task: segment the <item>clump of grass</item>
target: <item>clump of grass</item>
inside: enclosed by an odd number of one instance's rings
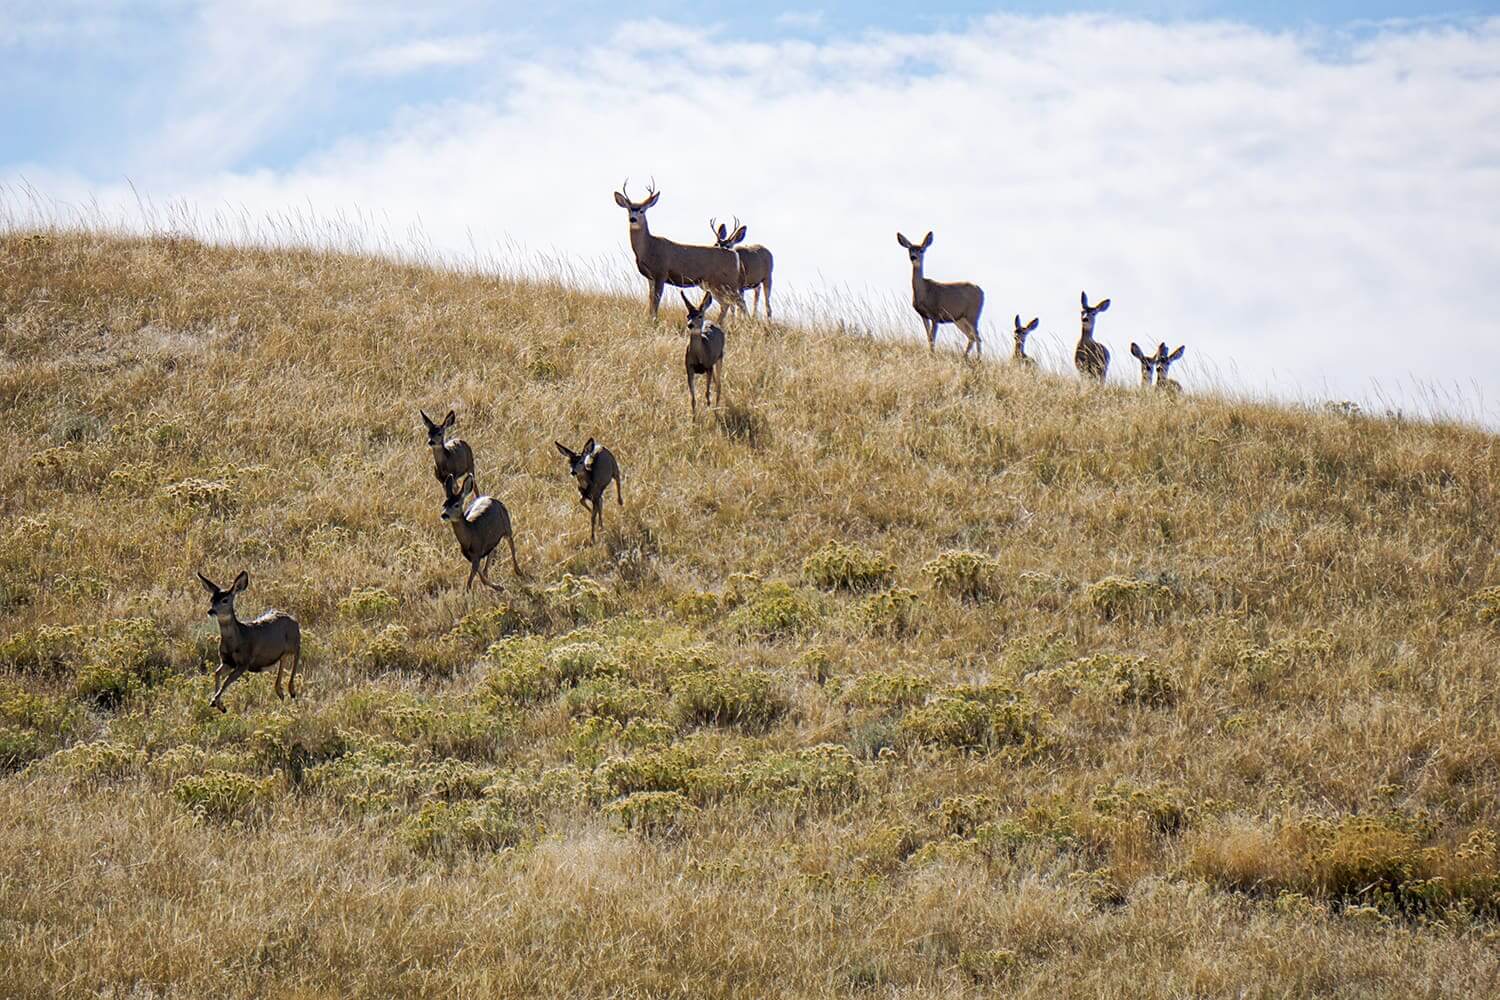
[[[997,805],[991,796],[980,794],[967,794],[945,797],[934,810],[930,817],[942,834],[949,837],[972,838],[984,823],[992,819],[997,811]]]
[[[502,603],[495,607],[476,609],[463,616],[448,633],[450,637],[474,647],[485,648],[501,639],[521,632],[527,625],[525,617],[508,603]]]
[[[775,640],[805,634],[822,622],[822,614],[816,602],[805,593],[784,583],[777,582],[761,585],[753,595],[738,605],[728,618],[728,625],[744,639]]]
[[[804,560],[802,566],[802,577],[816,587],[827,590],[840,590],[857,592],[881,589],[889,585],[895,573],[895,565],[889,560],[858,545],[829,541]]]
[[[194,508],[215,515],[228,515],[238,508],[238,498],[232,486],[226,482],[195,477],[172,483],[162,489],[161,494],[167,501],[180,506]]]
[[[412,850],[423,855],[450,860],[465,854],[492,853],[516,846],[522,841],[524,832],[522,826],[502,803],[491,800],[470,800],[456,801],[434,800],[425,803],[417,814],[402,824],[401,836]]]
[[[1111,575],[1089,586],[1085,593],[1089,606],[1106,621],[1125,619],[1141,621],[1156,620],[1166,616],[1174,607],[1177,598],[1171,588],[1152,581]]]
[[[1142,785],[1126,779],[1119,779],[1096,790],[1091,800],[1091,806],[1099,815],[1120,817],[1127,816],[1139,819],[1151,831],[1167,835],[1180,833],[1187,825],[1195,810],[1187,801],[1183,788],[1158,783]]]
[[[1492,586],[1478,591],[1464,602],[1465,606],[1479,624],[1492,627],[1500,627],[1500,586]]]
[[[1178,696],[1177,682],[1167,669],[1143,656],[1128,656],[1101,653],[1071,661],[1060,666],[1039,671],[1032,675],[1032,681],[1045,688],[1056,689],[1072,695],[1090,693],[1120,704],[1137,704],[1161,708],[1175,704]]]
[[[853,609],[852,617],[858,628],[865,632],[890,638],[903,638],[912,634],[917,627],[919,598],[914,592],[903,588],[894,588],[863,598]]]
[[[277,775],[257,778],[242,773],[214,769],[200,775],[192,775],[179,779],[171,789],[177,801],[202,820],[224,822],[249,820],[258,815],[273,798]]]
[[[718,595],[708,592],[695,591],[680,596],[673,604],[673,611],[678,618],[684,621],[697,624],[713,620],[719,614],[720,602]]]
[[[846,700],[855,705],[886,708],[902,708],[923,703],[935,686],[930,678],[913,674],[885,671],[873,671],[856,676],[845,694]]]
[[[900,733],[903,739],[914,745],[978,752],[1011,747],[1029,748],[1041,746],[1045,741],[1051,719],[1020,692],[996,690],[985,697],[976,697],[968,692],[939,696],[908,712],[900,721]]]
[[[558,617],[576,624],[599,621],[609,613],[613,603],[612,595],[606,586],[593,578],[565,573],[558,582],[546,588],[545,597],[548,608]]]
[[[605,814],[623,828],[645,835],[656,836],[669,836],[681,832],[699,810],[681,793],[674,791],[645,791],[633,793],[607,804],[604,809]]]
[[[147,758],[144,751],[125,744],[107,740],[79,743],[55,753],[48,758],[48,766],[56,769],[72,779],[89,782],[117,780],[138,772],[143,768]]]
[[[981,552],[961,550],[947,550],[921,567],[924,574],[938,591],[971,603],[977,603],[998,598],[1002,592],[1000,564],[997,559]]]
[[[681,675],[673,684],[673,714],[680,725],[716,725],[737,726],[754,731],[764,730],[788,711],[788,702],[772,676],[763,672],[736,668],[721,668]]]
[[[822,744],[806,749],[770,754],[747,764],[732,776],[737,789],[755,797],[770,799],[784,805],[816,801],[824,804],[846,802],[856,797],[860,790],[860,765],[846,747],[835,744]]]
[[[346,597],[340,599],[337,606],[340,616],[360,621],[373,621],[388,618],[399,608],[399,600],[382,588],[371,587],[352,590]]]

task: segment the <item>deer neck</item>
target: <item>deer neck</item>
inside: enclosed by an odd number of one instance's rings
[[[650,254],[654,239],[649,229],[649,225],[643,215],[640,227],[630,229],[630,239],[632,248],[638,264],[644,263]]]
[[[1093,341],[1093,329],[1094,325],[1091,319],[1083,322],[1081,329],[1080,343],[1086,343]]]
[[[233,656],[239,654],[249,646],[248,629],[244,623],[239,619],[236,611],[232,611],[228,617],[216,617],[221,632],[221,651],[227,651]]]
[[[1017,360],[1029,360],[1026,355],[1022,344],[1018,343],[1013,343],[1013,358]]]

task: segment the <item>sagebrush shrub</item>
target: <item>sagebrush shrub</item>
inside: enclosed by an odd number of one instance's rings
[[[909,637],[916,629],[918,617],[917,610],[919,599],[915,593],[904,588],[893,588],[864,598],[853,608],[853,620],[862,632],[893,638]]]
[[[829,541],[803,561],[802,572],[804,579],[815,586],[827,590],[864,591],[879,589],[889,585],[895,573],[895,563],[858,545]]]
[[[911,744],[974,751],[991,750],[1009,746],[1030,747],[1040,745],[1044,740],[1051,720],[1019,692],[1009,692],[1003,697],[997,696],[987,701],[952,695],[943,695],[907,712],[899,723],[900,735]]]
[[[802,634],[812,629],[822,621],[822,614],[815,601],[807,594],[784,583],[772,583],[761,586],[751,597],[739,604],[728,618],[728,624],[744,639],[775,640]]]
[[[434,800],[425,803],[417,814],[402,825],[401,836],[414,852],[430,856],[451,859],[462,854],[491,853],[515,846],[522,841],[523,828],[503,803],[487,800],[470,800],[456,801]]]
[[[975,603],[1000,597],[1002,592],[999,561],[983,553],[963,550],[947,550],[921,567],[924,574],[931,582],[934,589],[965,601]]]
[[[874,671],[856,676],[845,694],[845,699],[853,704],[870,707],[897,708],[920,704],[926,700],[934,685],[930,678],[914,674],[880,671]]]
[[[722,668],[680,675],[673,683],[673,712],[680,725],[722,725],[739,726],[753,730],[763,730],[787,712],[788,703],[772,676],[763,672],[736,668]]]
[[[1106,622],[1118,619],[1152,620],[1164,617],[1172,610],[1176,601],[1175,593],[1167,586],[1147,580],[1116,576],[1110,576],[1098,581],[1087,588],[1086,595],[1089,604]]]
[[[193,775],[182,778],[173,785],[173,794],[176,800],[201,819],[219,821],[246,820],[256,815],[273,798],[273,788],[279,777],[274,775],[263,778],[256,778],[242,773],[220,770],[210,770],[201,775]]]
[[[683,827],[698,810],[685,796],[675,791],[645,791],[634,793],[607,804],[604,808],[604,813],[624,828],[646,835],[665,836],[680,832]]]
[[[396,612],[399,606],[399,600],[382,588],[372,587],[355,589],[339,601],[337,607],[339,614],[344,617],[362,621],[371,621],[388,617]]]

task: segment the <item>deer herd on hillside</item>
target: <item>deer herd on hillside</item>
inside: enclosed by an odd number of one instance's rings
[[[630,243],[639,273],[649,281],[648,308],[655,322],[665,286],[702,288],[704,297],[696,304],[680,292],[687,313],[684,363],[693,418],[697,416],[696,378],[703,377],[705,407],[722,400],[721,370],[727,341],[722,325],[732,309],[753,317],[764,297],[766,320],[770,322],[773,256],[764,245],[745,245],[746,227],[736,218],[732,226],[709,220],[714,245],[681,244],[651,233],[646,214],[661,198],[653,183],[643,201],[630,200],[627,181],[613,198],[628,214]],[[439,518],[450,525],[470,571],[465,590],[472,589],[475,577],[492,590],[503,590],[487,576],[490,563],[502,540],[507,543],[514,574],[522,578],[510,514],[501,500],[478,491],[473,449],[463,439],[448,439],[458,417],[451,409],[440,424],[420,410],[435,475],[443,491]],[[302,636],[295,618],[273,610],[248,623],[237,618],[234,599],[249,586],[248,573],[241,571],[227,590],[199,572],[198,577],[210,596],[208,613],[220,627],[220,662],[214,673],[215,688],[210,704],[224,712],[224,690],[245,672],[258,673],[276,665],[275,694],[281,699],[283,668],[290,663],[287,690],[295,700]],[[907,251],[912,268],[912,303],[933,351],[939,326],[953,323],[966,337],[965,357],[983,355],[979,325],[984,302],[984,290],[970,282],[938,282],[924,276],[925,255],[934,242],[931,231],[917,244],[897,232],[897,242]],[[590,437],[579,453],[555,441],[579,492],[579,502],[589,514],[591,544],[601,527],[608,488],[613,482],[618,506],[623,506],[621,468],[613,454]],[[1093,336],[1097,317],[1111,306],[1108,297],[1091,306],[1086,292],[1081,295],[1081,333],[1074,355],[1075,368],[1088,379],[1103,383],[1107,374],[1111,353]],[[1131,353],[1142,366],[1142,385],[1175,395],[1182,387],[1166,373],[1186,348],[1170,351],[1164,342],[1151,354],[1132,342]],[[1036,361],[1026,354],[1026,339],[1040,325],[1037,317],[1023,324],[1019,313],[1014,318],[1013,364],[1034,369]],[[716,297],[720,307],[715,321],[706,316]],[[743,292],[754,290],[754,306],[747,309]]]

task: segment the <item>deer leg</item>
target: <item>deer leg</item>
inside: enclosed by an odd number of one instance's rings
[[[687,378],[693,417],[696,419],[696,402],[695,379],[694,374],[690,371]]]
[[[766,316],[769,323],[772,317],[771,304],[771,296],[772,280],[769,274],[763,283]]]
[[[924,327],[924,331],[929,341],[930,352],[935,352],[935,341],[937,329],[937,325],[935,321],[930,320],[924,317],[923,321]]]
[[[614,478],[614,483],[616,487],[617,495],[617,503],[619,506],[623,506],[623,499],[621,489],[621,481],[620,477],[617,473]]]
[[[300,664],[300,649],[292,652],[292,664],[289,672],[288,683],[288,688],[290,697],[295,700],[297,696],[297,689],[296,680],[297,674]]]
[[[513,570],[516,576],[524,578],[524,573],[521,571],[517,561],[513,535],[509,535],[507,539],[509,546],[513,566]]]
[[[471,571],[465,589],[466,591],[470,591],[476,574],[480,572],[480,560],[476,559],[471,562]]]
[[[964,320],[957,323],[968,340],[965,351],[965,357],[972,350],[977,349],[978,355],[982,357],[982,347],[977,328],[973,322],[968,320]]]
[[[502,591],[503,588],[489,580],[483,569],[479,569],[476,562],[476,569],[483,584],[491,589],[495,591]]]
[[[213,707],[218,707],[222,714],[228,712],[222,702],[222,697],[226,689],[245,672],[245,668],[231,668],[216,690],[210,703]],[[222,664],[221,669],[229,665]]]
[[[649,299],[650,315],[653,320],[658,319],[660,301],[664,291],[665,283],[659,279],[652,279]]]
[[[277,670],[274,682],[274,690],[278,700],[284,700],[285,697],[282,683],[283,679],[283,669],[285,661],[285,654],[276,660]]]

